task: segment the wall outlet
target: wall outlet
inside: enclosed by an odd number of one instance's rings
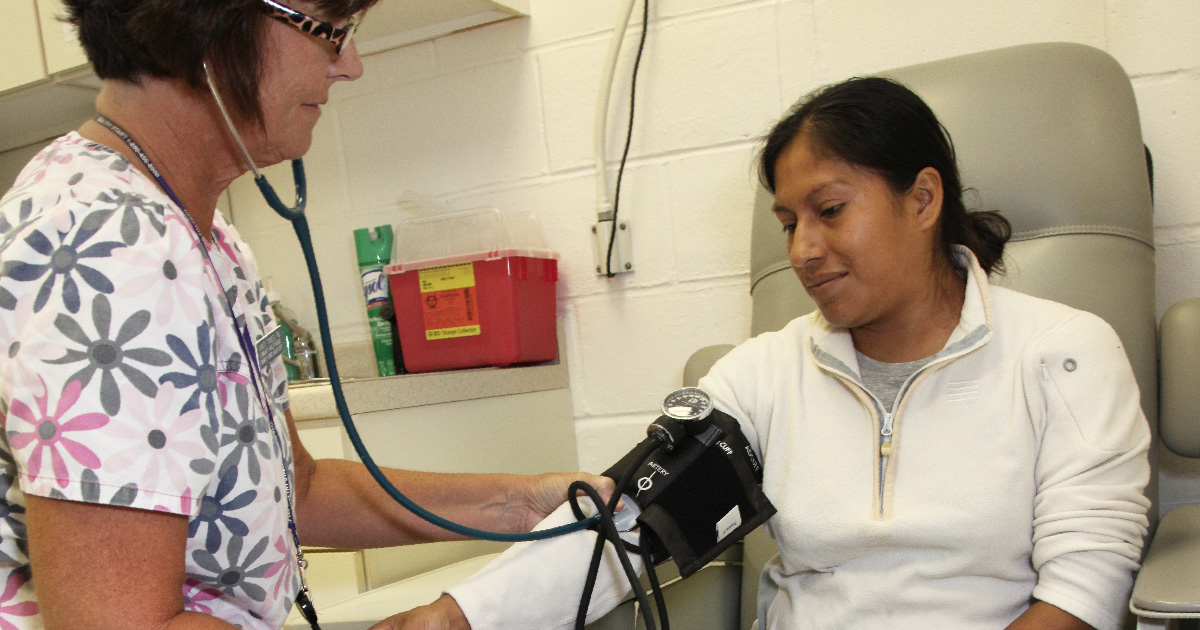
[[[627,219],[619,219],[616,223],[615,240],[612,250],[611,261],[611,272],[615,274],[628,273],[634,270],[632,254],[631,225]],[[597,275],[607,275],[609,271],[609,259],[608,254],[610,239],[613,234],[614,222],[610,220],[598,222],[592,226],[593,240],[594,266]]]

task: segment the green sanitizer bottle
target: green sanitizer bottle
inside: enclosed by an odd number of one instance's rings
[[[362,287],[366,303],[370,333],[379,377],[391,376],[397,374],[393,354],[393,339],[390,321],[382,316],[381,311],[389,302],[389,295],[387,278],[382,268],[390,262],[393,240],[393,230],[391,224],[354,230],[354,237]]]

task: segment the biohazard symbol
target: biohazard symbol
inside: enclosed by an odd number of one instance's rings
[[[437,295],[430,295],[426,296],[425,301],[428,308],[432,309],[436,308],[438,301]]]

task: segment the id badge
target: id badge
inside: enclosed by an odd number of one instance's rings
[[[261,374],[268,384],[269,391],[273,392],[276,385],[286,378],[286,371],[282,358],[285,347],[285,343],[282,326],[277,325],[265,333],[256,343],[256,351]]]

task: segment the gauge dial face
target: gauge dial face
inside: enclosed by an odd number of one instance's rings
[[[686,422],[699,420],[709,415],[713,408],[711,397],[704,391],[698,388],[690,387],[677,390],[668,395],[662,405],[663,414],[677,420]]]

